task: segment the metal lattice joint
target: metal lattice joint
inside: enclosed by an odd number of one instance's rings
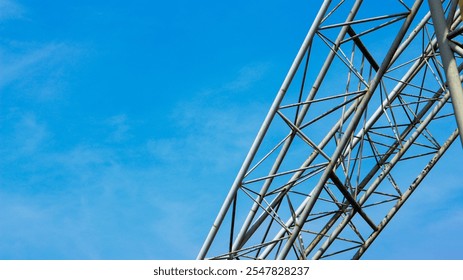
[[[285,259],[360,258],[459,135],[457,127],[463,127],[463,96],[461,74],[463,67],[462,24],[458,1],[420,1],[392,0],[378,10],[379,1],[326,1],[322,5],[275,99],[204,244],[198,258],[227,259]]]

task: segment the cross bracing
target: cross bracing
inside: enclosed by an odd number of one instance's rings
[[[463,47],[461,42],[463,26],[458,1],[401,1],[342,1],[324,1],[270,109],[200,252],[198,259],[293,259],[360,258],[459,135],[458,126],[463,124],[459,113],[463,111],[461,81]]]

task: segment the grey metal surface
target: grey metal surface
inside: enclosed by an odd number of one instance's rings
[[[428,0],[438,44],[444,69],[448,87],[450,92],[456,120],[460,135],[461,142],[463,139],[463,91],[455,58],[451,47],[448,41],[449,32],[449,28],[446,21],[445,14],[440,1]]]
[[[197,259],[289,259],[360,258],[447,150],[458,134],[457,124],[463,126],[463,93],[461,85],[462,59],[462,23],[457,1],[390,1],[379,10],[377,1],[324,1],[279,91],[211,229]]]

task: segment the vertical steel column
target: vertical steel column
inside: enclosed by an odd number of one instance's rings
[[[331,0],[325,0],[322,5],[297,55],[293,62],[289,71],[261,127],[254,141],[232,186],[206,239],[196,259],[204,259],[225,217],[245,175],[250,166],[265,135],[289,87],[304,57],[307,50],[311,43],[319,25],[322,20],[325,13],[331,3]]]
[[[453,107],[461,141],[463,146],[463,88],[459,77],[459,73],[455,59],[449,43],[448,34],[449,32],[441,2],[440,0],[428,0],[429,5],[434,27],[444,69],[447,80],[447,85],[450,92]]]

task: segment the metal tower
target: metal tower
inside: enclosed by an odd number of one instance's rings
[[[264,121],[199,254],[197,259],[285,259],[360,258],[447,150],[463,129],[463,92],[462,88],[463,50],[462,37],[463,27],[458,0],[392,0],[384,1],[324,0],[304,41]]]

